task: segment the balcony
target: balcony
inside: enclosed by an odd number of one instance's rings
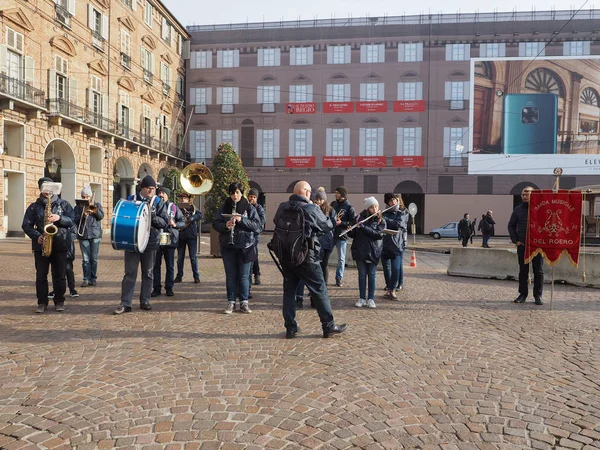
[[[162,85],[162,89],[163,95],[169,96],[171,88],[169,84],[165,82],[163,82]]]
[[[105,39],[103,37],[100,33],[96,31],[92,31],[92,45],[99,50],[104,52],[104,43]]]
[[[131,69],[131,56],[123,52],[120,53],[121,57],[121,65],[129,70]]]
[[[16,102],[25,109],[45,109],[45,95],[44,91],[35,88],[21,80],[9,77],[4,74],[0,74],[0,98],[6,97],[9,102]]]
[[[144,69],[144,81],[149,84],[153,84],[153,73],[146,69]]]
[[[71,28],[71,22],[72,14],[66,8],[59,4],[56,4],[56,21],[67,27]]]

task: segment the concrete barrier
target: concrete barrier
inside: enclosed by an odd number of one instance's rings
[[[452,248],[447,274],[453,276],[499,279],[518,279],[518,264],[516,249],[492,249],[470,248]],[[600,253],[587,253],[585,257],[585,266],[583,254],[580,253],[579,268],[573,267],[568,258],[563,256],[555,269],[555,282],[562,281],[573,285],[600,288]],[[551,283],[551,266],[544,264],[545,282]],[[586,281],[582,281],[583,268],[585,267]]]

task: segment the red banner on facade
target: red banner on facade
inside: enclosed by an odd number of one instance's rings
[[[388,112],[388,105],[387,101],[361,101],[356,103],[356,113],[367,113],[384,112]]]
[[[424,112],[426,109],[426,105],[424,100],[405,100],[403,101],[397,101],[393,102],[393,112]]]
[[[293,157],[288,156],[286,159],[286,168],[311,168],[316,166],[316,158],[313,156],[291,156]]]
[[[421,167],[425,167],[424,160],[424,156],[393,156],[392,159],[392,167],[408,168]]]
[[[310,102],[308,103],[286,103],[286,114],[316,114],[316,102]]]
[[[525,260],[528,264],[535,255],[542,254],[550,266],[556,265],[563,254],[567,255],[574,266],[578,265],[581,228],[582,193],[577,191],[560,190],[556,192],[549,190],[534,190],[531,194],[529,205],[528,232],[525,253]]]
[[[336,113],[354,113],[354,102],[323,102],[323,113],[329,114]]]
[[[356,162],[355,167],[387,167],[387,158],[384,156],[356,156]]]
[[[324,156],[322,160],[322,166],[327,168],[336,167],[353,167],[353,158],[350,156]]]

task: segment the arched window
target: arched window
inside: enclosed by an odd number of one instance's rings
[[[491,80],[492,78],[492,71],[490,62],[484,61],[479,61],[475,63],[475,77]]]
[[[556,73],[548,69],[542,68],[538,68],[529,73],[525,82],[525,88],[529,90],[544,93],[552,93],[562,97],[564,96],[564,91],[560,79]]]
[[[583,89],[580,95],[580,103],[598,107],[600,106],[598,92],[594,89],[590,87]]]

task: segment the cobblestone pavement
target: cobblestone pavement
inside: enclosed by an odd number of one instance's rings
[[[354,308],[358,294],[356,269],[348,269],[344,288],[329,288],[337,322],[351,324],[346,334],[322,340],[317,314],[309,308],[298,312],[302,332],[293,341],[284,338],[281,314],[281,278],[263,248],[261,259],[263,285],[253,287],[252,315],[224,315],[224,278],[221,259],[201,256],[201,285],[192,284],[188,264],[183,283],[175,285],[176,296],[153,298],[154,309],[117,316],[110,314],[118,303],[123,266],[122,256],[103,240],[98,287],[79,289],[81,297],[67,300],[67,312],[33,315],[35,305],[33,260],[26,240],[5,240],[0,245],[0,449],[34,448],[85,449],[367,449],[596,449],[600,448],[600,291],[557,285],[553,311],[548,310],[549,292],[544,306],[511,303],[517,292],[516,282],[447,277],[444,266],[447,256],[417,253],[418,268],[406,267],[406,283],[398,302],[382,300],[382,275],[378,274],[377,310]],[[80,259],[75,266],[77,280],[81,282]]]

